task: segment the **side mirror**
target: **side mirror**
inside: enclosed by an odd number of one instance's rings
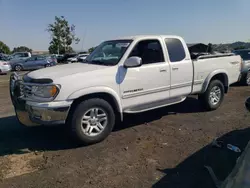
[[[248,111],[250,111],[250,98],[249,96],[245,102],[245,106]]]
[[[126,68],[138,67],[142,65],[142,59],[141,58],[136,56],[131,56],[133,57],[129,57],[129,58],[125,60],[124,65],[125,69]]]

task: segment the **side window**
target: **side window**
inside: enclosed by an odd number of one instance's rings
[[[22,54],[18,53],[14,54],[14,57],[18,57],[16,58],[22,57]]]
[[[157,40],[142,40],[144,41],[140,41],[134,48],[128,57],[137,56],[142,58],[142,64],[148,64],[155,63],[164,62],[164,58],[162,48],[160,42]]]
[[[26,60],[29,61],[35,61],[37,57],[33,56],[34,57],[30,57],[29,59]]]
[[[25,57],[25,54],[24,53],[20,53],[19,56],[20,57]]]
[[[37,60],[44,60],[46,58],[42,56],[37,56]]]
[[[169,39],[165,39],[165,41],[167,48],[169,56],[171,62],[178,62],[184,60],[186,56],[184,48],[182,43],[179,39],[173,38],[167,38]]]

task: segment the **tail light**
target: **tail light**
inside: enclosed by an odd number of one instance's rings
[[[9,65],[9,63],[8,62],[4,62],[3,65]]]
[[[241,57],[241,62],[240,71],[243,69],[244,63],[242,58]]]

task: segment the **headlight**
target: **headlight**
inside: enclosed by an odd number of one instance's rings
[[[52,98],[56,97],[56,96],[59,92],[59,88],[61,88],[57,85],[47,85],[45,86],[32,86],[31,91],[31,93],[35,96],[45,98]]]

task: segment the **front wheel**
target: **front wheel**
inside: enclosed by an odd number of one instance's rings
[[[103,140],[109,135],[113,128],[115,123],[115,114],[113,109],[111,105],[106,101],[102,99],[96,98],[92,99],[91,99],[81,102],[72,113],[71,128],[74,137],[82,143],[85,144],[91,144],[99,142]]]
[[[199,94],[199,99],[207,110],[216,110],[221,104],[224,98],[224,86],[221,81],[217,80],[212,80],[209,85],[205,93],[200,95]]]
[[[21,71],[23,69],[21,65],[16,65],[14,68],[15,71]]]

